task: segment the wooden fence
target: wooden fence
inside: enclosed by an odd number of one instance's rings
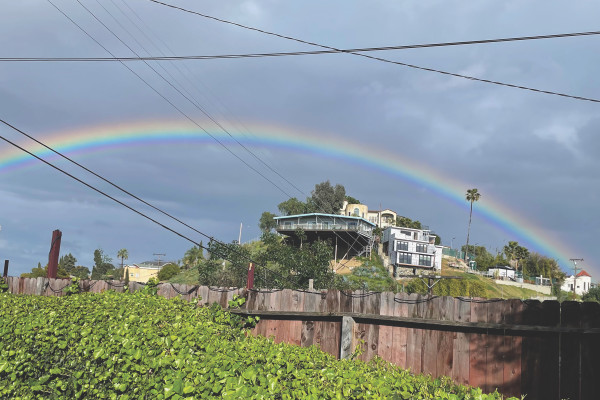
[[[566,399],[572,400],[597,399],[600,393],[600,303],[591,303],[458,298],[386,293],[341,292],[336,290],[313,292],[287,290],[269,291],[250,291],[168,284],[160,284],[158,294],[168,298],[180,296],[190,300],[201,296],[200,304],[218,303],[225,308],[234,294],[247,295],[245,308],[234,312],[261,316],[261,320],[254,329],[254,334],[273,338],[277,342],[285,342],[303,346],[315,345],[338,358],[348,356],[362,342],[363,353],[360,358],[367,361],[377,356],[416,373],[450,376],[456,382],[481,387],[486,393],[495,390],[507,395],[527,394],[527,400]],[[8,278],[10,292],[43,295],[61,295],[69,281],[47,279]],[[83,291],[98,292],[109,289],[124,290],[120,281],[80,281]],[[130,290],[137,290],[142,284],[130,283]]]

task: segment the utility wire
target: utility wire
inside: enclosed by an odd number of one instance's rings
[[[2,136],[0,136],[1,139],[24,152],[28,154],[49,166],[73,179],[87,187],[108,198],[156,224],[182,238],[204,249],[208,249],[199,243],[167,226],[128,205],[112,196],[78,178],[66,171],[56,166],[17,144]],[[0,120],[11,128],[14,128],[2,120]]]
[[[387,63],[398,65],[415,69],[422,70],[465,79],[502,86],[563,97],[592,102],[600,103],[600,100],[591,98],[571,95],[563,93],[539,89],[513,84],[473,77],[471,76],[415,65],[360,53],[355,51],[343,51],[337,48],[304,40],[289,36],[272,32],[230,21],[180,7],[157,0],[148,0],[148,1],[185,12],[242,28],[285,39],[313,46],[315,46],[329,50],[342,52]]]
[[[209,132],[164,95],[155,88],[146,80],[123,62],[120,63],[124,66],[147,86],[151,89],[183,116],[195,125],[209,136],[216,142],[245,165],[270,183],[284,194],[289,197],[289,194],[286,192],[274,182],[259,171],[230,149],[220,140]],[[91,35],[58,7],[50,0],[46,0],[71,22],[113,57],[115,57],[115,55]],[[148,65],[152,69],[160,76],[164,79],[155,69]],[[186,97],[181,91],[177,91],[183,96]],[[174,87],[171,83],[167,81],[172,87]],[[88,9],[80,3],[86,10]]]
[[[208,55],[168,56],[126,57],[111,58],[109,57],[28,57],[1,57],[0,61],[39,62],[93,62],[138,61],[144,60],[151,61],[170,61],[224,59],[255,58],[334,54],[345,53],[355,53],[413,49],[455,46],[481,44],[548,39],[574,37],[600,35],[600,31],[593,31],[589,32],[583,32],[543,35],[489,39],[466,41],[448,42],[406,45],[360,48],[338,49],[311,51],[279,52],[232,54]]]
[[[225,243],[211,236],[196,229],[177,218],[149,203],[86,167],[47,145],[2,119],[0,119],[0,123],[5,125],[17,132],[25,136],[63,158],[88,172],[121,191],[155,210],[187,227],[205,237],[221,245],[226,246]],[[132,211],[171,232],[201,248],[210,251],[209,248],[197,242],[185,235],[165,225],[104,192],[79,178],[60,168],[4,137],[0,136],[1,139],[69,177]],[[236,253],[259,267],[263,268],[267,271],[278,275],[289,283],[290,280],[276,271],[270,269],[235,249],[229,249],[234,253]],[[224,257],[222,258],[230,262],[232,261]]]

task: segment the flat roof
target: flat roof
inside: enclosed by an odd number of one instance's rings
[[[274,217],[275,220],[290,218],[297,218],[311,216],[316,216],[329,217],[340,218],[344,219],[359,220],[373,226],[376,226],[376,224],[369,221],[363,218],[359,217],[351,216],[347,216],[339,214],[312,213],[308,213],[306,214],[301,214],[285,216]]]

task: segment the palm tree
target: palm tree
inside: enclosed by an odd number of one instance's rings
[[[467,260],[467,256],[469,249],[469,245],[470,229],[472,217],[473,203],[479,200],[481,196],[480,192],[479,194],[477,187],[472,189],[468,189],[466,195],[466,200],[470,202],[470,212],[468,229],[466,245],[465,254],[465,260]]]
[[[123,248],[124,249],[120,249],[117,254],[117,257],[121,259],[121,270],[123,267],[125,258],[126,259],[128,259],[128,252],[127,250]]]

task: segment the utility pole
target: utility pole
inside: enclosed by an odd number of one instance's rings
[[[241,241],[242,229],[243,223],[240,223],[240,228],[238,241],[238,245],[241,245]]]
[[[578,259],[573,258],[569,260],[572,261],[574,265],[572,269],[574,270],[574,274],[573,293],[573,299],[575,299],[576,295],[576,287],[577,269],[578,269],[577,265],[577,261],[585,261],[582,258]]]
[[[160,256],[166,256],[166,254],[162,253],[153,253],[154,256],[157,256],[158,266],[159,270],[161,266],[161,260]]]

